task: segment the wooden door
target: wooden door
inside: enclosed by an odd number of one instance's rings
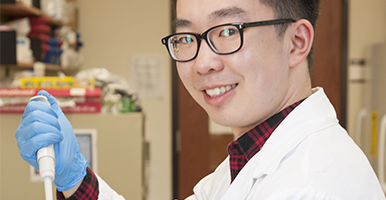
[[[173,198],[183,199],[192,194],[194,185],[203,177],[212,171],[214,166],[218,165],[227,154],[226,150],[226,146],[233,139],[229,135],[217,136],[210,135],[208,131],[208,117],[204,110],[192,99],[179,80],[174,66],[173,69],[173,127],[174,131],[173,144]],[[315,35],[315,46],[314,50],[315,56],[312,79],[313,86],[322,86],[325,90],[336,110],[341,124],[345,127],[346,119],[346,65],[347,43],[347,0],[325,0],[321,2],[321,12]],[[173,6],[173,16],[175,16],[175,6]]]
[[[314,56],[315,62],[313,66],[312,81],[313,87],[318,86],[323,87],[326,93],[336,110],[341,126],[346,127],[346,114],[347,72],[347,30],[348,4],[347,0],[323,0],[321,3],[320,17],[316,29],[314,47]]]

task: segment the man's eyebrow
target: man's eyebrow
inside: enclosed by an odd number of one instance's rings
[[[229,17],[241,17],[245,16],[246,12],[246,11],[240,8],[236,7],[227,7],[229,8],[224,8],[213,12],[208,16],[209,20],[219,19]],[[188,20],[182,19],[176,18],[178,19],[173,20],[172,24],[174,28],[181,28],[190,26],[193,24]]]
[[[211,20],[216,19],[226,18],[229,17],[243,17],[246,13],[246,11],[240,8],[236,7],[227,7],[229,8],[225,8],[218,10],[217,10],[211,13],[208,18]]]
[[[193,24],[189,21],[184,19],[180,19],[176,18],[178,19],[173,20],[172,24],[174,28],[181,28],[190,26]]]

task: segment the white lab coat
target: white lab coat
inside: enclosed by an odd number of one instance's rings
[[[276,200],[293,199],[316,200],[320,199],[363,200],[379,200],[385,198],[378,180],[366,157],[338,123],[334,109],[325,94],[322,88],[315,88],[313,94],[292,111],[273,133],[260,151],[242,169],[231,185],[230,182],[229,157],[224,160],[213,173],[202,179],[193,189],[194,194],[185,200]],[[109,199],[120,200],[125,199],[113,191],[99,176],[100,191],[99,200]]]
[[[315,88],[313,94],[291,112],[272,134],[263,147],[242,169],[231,185],[230,182],[229,158],[225,159],[214,172],[203,179],[194,187],[194,194],[186,200],[268,200],[300,199],[309,200],[330,199],[353,200],[379,200],[385,198],[379,182],[366,157],[345,131],[338,123],[334,109],[325,94],[322,88]]]

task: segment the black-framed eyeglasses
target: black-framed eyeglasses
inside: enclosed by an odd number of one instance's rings
[[[246,23],[231,23],[219,25],[211,28],[201,34],[192,33],[186,32],[173,34],[165,37],[161,40],[168,50],[169,53],[173,60],[180,62],[187,62],[192,60],[197,57],[201,42],[202,39],[204,39],[213,51],[218,54],[223,55],[231,54],[236,52],[242,48],[243,44],[243,31],[245,28],[270,25],[281,24],[285,23],[296,22],[296,20],[292,19],[277,19],[275,20],[261,21]]]

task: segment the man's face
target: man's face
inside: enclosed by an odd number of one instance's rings
[[[290,49],[290,39],[286,34],[281,41],[277,36],[274,26],[264,26],[244,29],[244,45],[238,52],[228,55],[219,55],[213,52],[203,39],[197,58],[188,62],[177,62],[178,73],[183,83],[191,95],[206,111],[215,123],[231,127],[237,137],[251,129],[282,109],[287,105],[290,95],[288,91],[290,86],[288,60]],[[201,33],[214,26],[226,23],[239,22],[249,22],[275,19],[272,9],[262,4],[257,0],[243,0],[239,1],[229,0],[177,0],[177,18],[184,23],[178,23],[177,32],[186,32]],[[217,90],[221,90],[221,95],[208,95]]]

